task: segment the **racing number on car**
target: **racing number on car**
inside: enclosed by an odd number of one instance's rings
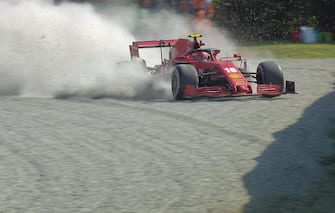
[[[236,68],[235,67],[232,67],[228,68],[224,68],[225,71],[229,73],[237,73],[238,72]]]

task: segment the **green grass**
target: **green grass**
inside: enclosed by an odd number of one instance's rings
[[[305,44],[287,43],[282,44],[274,44],[244,45],[238,48],[241,53],[246,52],[250,55],[250,54],[255,53],[259,56],[265,57],[270,55],[279,58],[292,58],[296,59],[303,58],[335,58],[335,44]]]

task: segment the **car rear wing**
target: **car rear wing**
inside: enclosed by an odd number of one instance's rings
[[[130,45],[129,46],[130,50],[130,54],[131,58],[135,57],[139,57],[139,49],[144,48],[157,48],[170,47],[174,46],[177,40],[176,39],[174,40],[160,40],[142,41],[138,41],[134,42]],[[162,53],[162,50],[161,51]]]

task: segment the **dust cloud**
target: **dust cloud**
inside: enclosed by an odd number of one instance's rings
[[[57,5],[50,0],[5,0],[0,2],[0,11],[1,15],[0,24],[0,95],[15,95],[33,97],[56,97],[83,96],[92,98],[101,97],[136,98],[152,99],[157,98],[167,98],[171,96],[169,82],[155,78],[139,64],[130,62],[129,51],[128,47],[131,42],[137,40],[164,39],[172,39],[182,37],[195,31],[190,26],[188,18],[168,11],[164,11],[154,14],[150,17],[142,17],[139,9],[134,6],[122,7],[110,6],[102,11],[97,10],[93,5],[86,3],[73,3],[67,2]],[[221,44],[225,48],[233,46],[227,40],[219,36],[219,33],[212,33],[209,40],[219,48]],[[155,54],[143,52],[143,58],[154,61],[150,66],[160,60],[159,54]]]

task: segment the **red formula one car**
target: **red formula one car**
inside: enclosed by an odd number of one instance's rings
[[[171,84],[173,97],[177,100],[198,97],[224,97],[247,96],[258,96],[273,97],[288,93],[295,93],[295,83],[291,81],[284,82],[284,78],[279,64],[273,61],[266,61],[258,64],[256,72],[249,72],[247,66],[247,61],[238,54],[235,54],[231,57],[219,57],[220,50],[213,48],[201,48],[205,45],[199,38],[203,36],[198,34],[189,35],[190,39],[161,40],[145,41],[139,41],[133,42],[130,46],[130,54],[132,59],[139,59],[144,62],[139,55],[139,49],[144,48],[160,48],[161,57],[162,63],[152,68],[148,68],[154,73],[169,73],[168,71],[172,69]],[[162,48],[169,48],[168,59],[164,59]],[[254,93],[251,83],[257,84],[257,91]]]

